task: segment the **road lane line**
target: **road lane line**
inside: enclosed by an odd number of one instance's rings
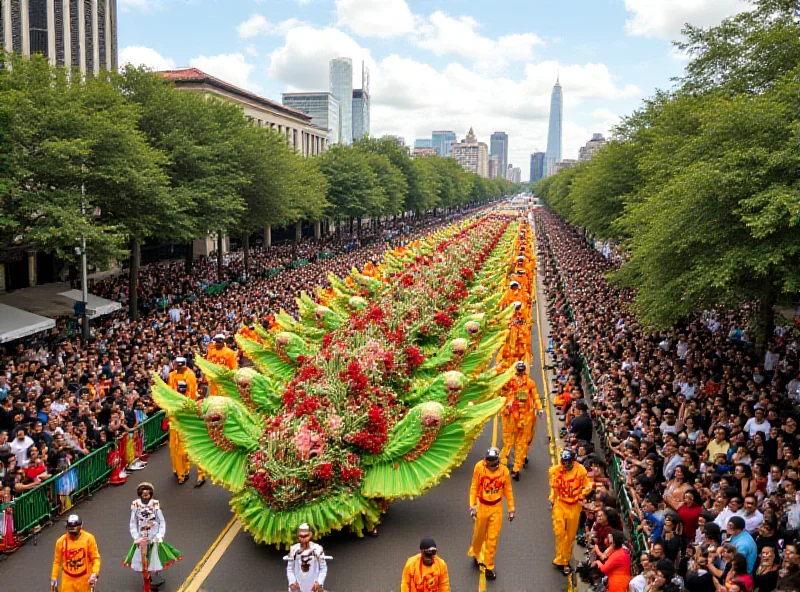
[[[234,516],[223,529],[178,590],[178,592],[197,592],[226,551],[234,539],[241,529],[241,523]]]

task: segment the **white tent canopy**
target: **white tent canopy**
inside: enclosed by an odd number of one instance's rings
[[[51,319],[0,303],[0,343],[4,343],[32,335],[55,327],[55,321]]]
[[[121,304],[115,301],[88,294],[87,299],[87,316],[91,319],[104,315],[109,314],[117,310],[121,309]],[[75,289],[67,291],[59,294],[59,295],[78,302],[83,302],[82,291]]]

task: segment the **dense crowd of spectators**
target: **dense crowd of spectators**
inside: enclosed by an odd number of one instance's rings
[[[219,332],[229,336],[229,346],[236,347],[232,337],[241,326],[255,321],[267,325],[269,317],[283,309],[296,314],[295,298],[302,289],[313,293],[314,287],[326,285],[328,274],[344,275],[370,261],[377,262],[385,249],[427,234],[463,213],[403,222],[402,226],[363,232],[359,237],[341,233],[324,240],[303,240],[294,251],[291,244],[252,249],[249,281],[245,281],[242,252],[233,252],[224,257],[223,277],[217,277],[216,258],[201,258],[186,272],[184,261],[157,263],[142,268],[138,281],[142,313],[138,321],[129,321],[126,309],[92,321],[88,347],[83,349],[78,335],[64,336],[64,319],[55,330],[37,339],[15,343],[0,358],[0,505],[68,468],[75,460],[132,429],[158,410],[149,395],[153,372],[166,379],[176,356],[186,357],[191,368],[195,353],[204,353],[212,337]],[[127,277],[117,276],[103,280],[92,287],[92,294],[127,302]],[[220,292],[207,289],[224,282],[226,287]],[[291,264],[301,258],[300,267]]]
[[[586,505],[586,545],[593,560],[606,561],[610,552],[608,531],[621,530],[645,540],[645,550],[635,559],[642,571],[628,583],[631,591],[760,592],[800,590],[800,561],[798,539],[800,528],[800,434],[797,407],[800,397],[797,328],[779,325],[762,355],[747,335],[747,323],[754,310],[703,313],[669,331],[651,332],[642,328],[631,311],[632,293],[614,288],[604,276],[620,262],[606,249],[593,248],[580,233],[544,208],[535,211],[541,277],[545,288],[557,364],[556,399],[563,404],[567,422],[589,415],[585,393],[593,392],[591,415],[608,463],[617,456],[621,491],[602,478],[604,463],[592,454],[592,441],[578,440],[572,427],[565,436],[578,446],[599,478],[593,501]],[[588,364],[593,389],[581,384],[582,359]],[[619,510],[629,503],[622,496],[630,498],[630,519],[621,521]]]

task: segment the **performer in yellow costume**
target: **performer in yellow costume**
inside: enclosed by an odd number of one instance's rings
[[[197,380],[194,372],[187,367],[185,358],[178,356],[175,360],[176,368],[170,372],[167,386],[193,400],[197,399]],[[172,469],[177,478],[179,484],[183,484],[188,477],[191,465],[186,451],[178,431],[170,427],[170,439],[169,444]],[[205,479],[203,472],[198,468],[198,484],[202,485]]]
[[[506,404],[501,413],[502,421],[503,448],[501,454],[500,461],[502,465],[506,466],[512,447],[515,451],[513,470],[511,475],[514,480],[520,480],[519,472],[528,462],[527,454],[531,442],[535,434],[537,415],[543,413],[543,407],[539,399],[535,383],[528,374],[526,364],[520,360],[516,365],[516,374],[504,387]]]
[[[507,467],[500,464],[500,451],[493,447],[488,449],[484,459],[475,464],[470,491],[470,514],[475,520],[472,543],[467,555],[474,557],[476,565],[480,565],[478,558],[482,555],[486,578],[492,580],[496,579],[495,562],[495,554],[502,525],[503,511],[502,501],[505,496],[509,521],[513,521],[515,514],[515,507],[510,475]]]
[[[575,452],[569,449],[564,449],[561,454],[561,464],[550,468],[549,474],[550,488],[549,502],[552,509],[553,524],[556,543],[556,556],[553,562],[554,566],[565,575],[571,574],[570,561],[577,531],[583,502],[592,490],[592,483],[585,468],[580,464],[575,462],[576,456]]]
[[[63,592],[90,592],[91,588],[98,580],[101,562],[99,551],[94,536],[82,529],[82,520],[76,515],[69,515],[66,524],[67,534],[61,536],[56,543],[51,575],[51,590]],[[62,575],[60,589],[58,583],[60,571]]]

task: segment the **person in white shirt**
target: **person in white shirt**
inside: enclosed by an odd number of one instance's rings
[[[771,428],[770,422],[766,420],[763,406],[759,403],[756,403],[754,411],[754,416],[747,421],[744,427],[744,431],[752,438],[756,432],[761,432],[765,435],[765,440],[769,440],[769,432]]]
[[[630,592],[644,592],[647,583],[647,579],[653,567],[649,553],[642,553],[640,560],[642,571],[641,573],[630,580],[628,588]]]
[[[744,506],[743,517],[745,521],[745,528],[751,535],[755,536],[758,528],[764,520],[763,515],[757,508],[757,498],[753,495],[747,495],[744,499]]]
[[[16,428],[16,438],[10,442],[9,447],[11,451],[15,455],[18,467],[23,467],[27,466],[28,458],[28,451],[34,443],[32,439],[26,434],[26,430],[23,428]]]
[[[288,555],[283,558],[287,561],[287,577],[290,592],[323,592],[327,571],[326,559],[331,559],[325,556],[322,546],[311,541],[311,530],[309,525],[304,523],[299,526],[297,533],[299,541],[291,547]]]
[[[723,533],[726,528],[729,519],[734,516],[744,517],[744,513],[742,506],[743,501],[741,496],[737,494],[732,496],[726,506],[715,519],[714,523],[718,525]]]
[[[772,351],[771,347],[767,349],[764,361],[764,370],[767,372],[773,372],[775,369],[780,359],[780,355]]]
[[[676,347],[676,352],[680,360],[685,360],[689,348],[689,344],[684,334],[679,337],[679,341]]]

